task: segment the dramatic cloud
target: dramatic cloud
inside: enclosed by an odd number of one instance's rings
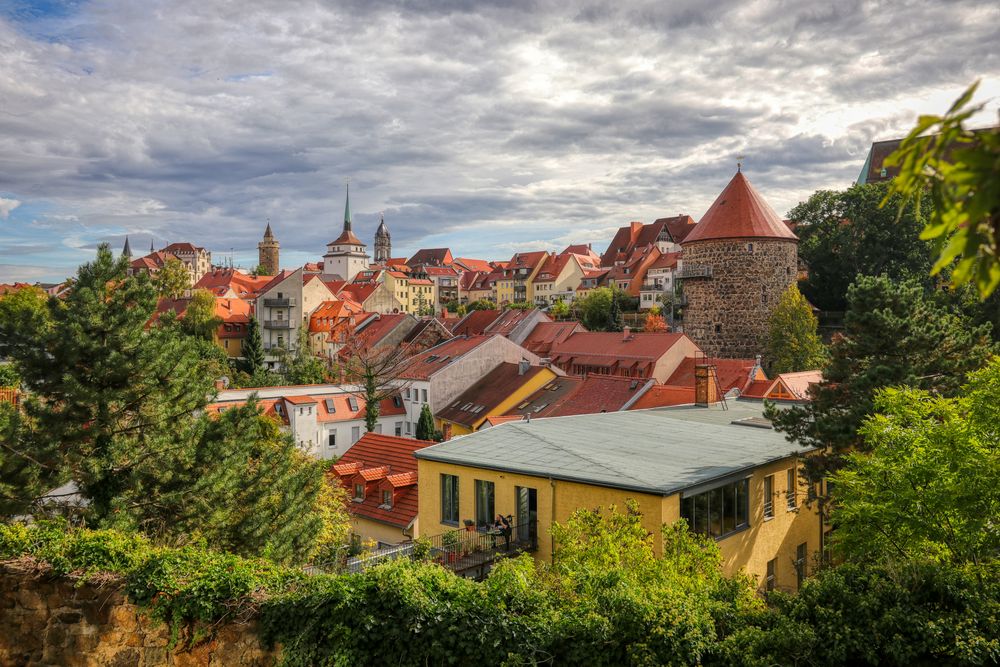
[[[393,235],[394,256],[448,244],[459,255],[497,258],[534,247],[559,250],[569,242],[591,242],[601,251],[617,225],[685,212],[698,218],[730,178],[738,154],[746,154],[745,171],[780,213],[818,189],[844,187],[857,176],[871,140],[902,135],[918,113],[941,112],[973,79],[983,78],[981,99],[993,98],[982,124],[994,122],[1000,86],[1000,8],[984,1],[712,2],[690,0],[619,2],[536,0],[357,0],[325,3],[265,0],[232,2],[96,0],[60,3],[0,2],[0,198],[0,280],[65,276],[103,240],[119,246],[128,233],[135,249],[187,239],[249,266],[267,218],[282,243],[283,264],[315,259],[339,230],[345,180],[350,177],[356,232],[369,241],[382,211]]]

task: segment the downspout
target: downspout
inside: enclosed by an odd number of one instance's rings
[[[549,477],[551,501],[549,530],[550,534],[550,563],[554,565],[555,542],[554,531],[551,529],[555,519],[556,503],[556,485],[553,478]]]

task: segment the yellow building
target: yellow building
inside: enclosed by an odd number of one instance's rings
[[[806,485],[798,483],[799,457],[789,454],[790,444],[762,419],[760,405],[731,403],[727,406],[691,406],[510,422],[418,451],[420,536],[432,536],[450,531],[468,519],[482,528],[492,524],[496,515],[513,516],[515,541],[531,546],[537,559],[549,562],[556,547],[550,529],[553,522],[565,522],[576,509],[615,505],[622,509],[629,498],[636,501],[659,554],[662,549],[661,526],[685,517],[694,530],[716,537],[727,574],[743,570],[756,577],[761,588],[796,589],[821,549],[822,524],[813,503],[806,503]]]
[[[503,275],[494,284],[495,300],[498,305],[520,302],[533,303],[535,295],[534,284],[534,279],[548,258],[550,253],[542,251],[515,254],[503,269]]]
[[[445,439],[478,431],[490,415],[502,415],[557,377],[557,373],[550,368],[529,365],[526,360],[519,363],[502,363],[465,391],[454,401],[435,415],[438,427],[445,435]]]

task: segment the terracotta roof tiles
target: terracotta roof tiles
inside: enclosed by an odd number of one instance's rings
[[[742,172],[737,172],[695,227],[684,239],[684,244],[708,240],[754,238],[771,238],[798,241],[796,236],[755,189]]]

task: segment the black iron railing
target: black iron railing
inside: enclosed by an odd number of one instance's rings
[[[530,521],[519,524],[511,522],[509,527],[499,526],[459,529],[436,535],[423,538],[430,548],[429,555],[430,559],[449,569],[461,573],[488,565],[501,558],[517,555],[523,552],[537,550],[537,521]]]

